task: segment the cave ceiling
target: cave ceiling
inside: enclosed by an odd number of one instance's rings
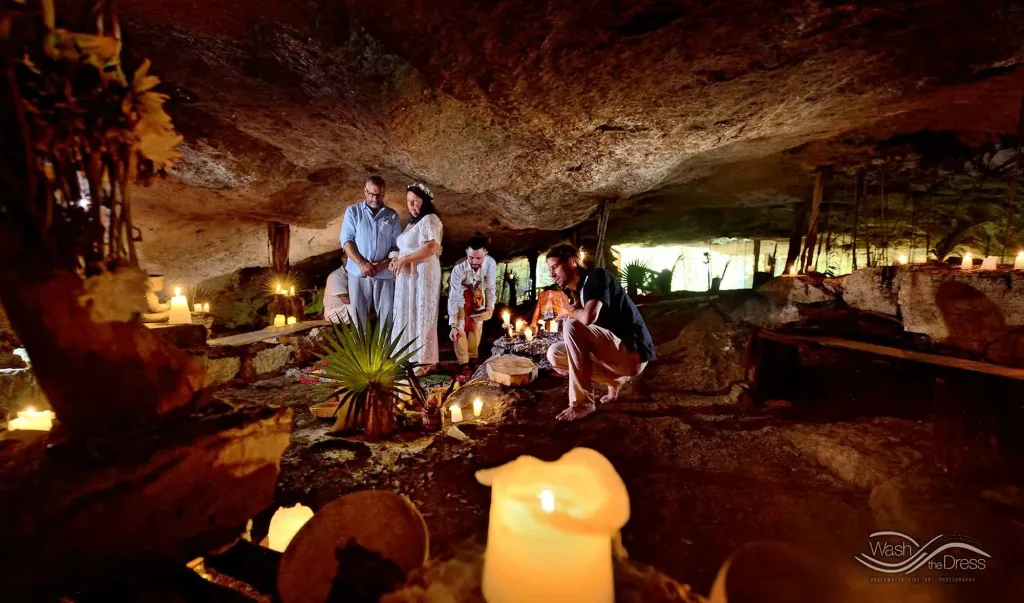
[[[846,3],[814,1],[697,2],[568,0],[438,1],[358,0],[120,0],[128,65],[150,57],[169,97],[169,110],[184,138],[184,160],[166,179],[137,194],[137,216],[144,238],[142,249],[148,268],[192,280],[267,261],[266,221],[292,224],[292,261],[335,249],[344,207],[359,200],[365,175],[378,172],[390,183],[386,203],[401,209],[406,184],[422,180],[434,190],[445,227],[446,256],[453,257],[475,229],[489,234],[499,255],[548,245],[579,223],[585,236],[600,198],[614,199],[609,239],[614,242],[688,241],[720,236],[774,236],[789,230],[785,209],[810,196],[816,167],[831,166],[829,190],[846,191],[857,167],[893,163],[891,190],[926,185],[938,162],[964,166],[963,149],[997,151],[1016,130],[1024,80],[1024,12],[1016,3],[932,1]]]

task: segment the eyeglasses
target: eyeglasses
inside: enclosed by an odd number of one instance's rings
[[[383,193],[385,192],[376,193],[372,192],[367,189],[364,188],[364,193],[367,198],[383,198],[385,194]]]

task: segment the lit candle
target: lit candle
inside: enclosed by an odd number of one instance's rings
[[[907,255],[903,254],[905,255],[900,255],[897,260],[899,265],[904,265],[908,264],[909,260]]]
[[[983,261],[980,267],[981,270],[996,270],[998,267],[998,256],[987,256]]]
[[[514,338],[514,332],[513,328],[509,325],[507,335],[510,340]]]
[[[477,472],[479,482],[493,488],[482,582],[483,595],[488,603],[612,603],[614,599],[612,560],[612,539],[629,518],[629,497],[623,482],[605,457],[590,449],[576,448],[551,464],[525,455],[504,466]]]
[[[796,266],[794,265],[790,267],[788,274],[791,276],[796,276],[797,272]]]
[[[30,407],[25,410],[17,412],[17,417],[8,422],[7,429],[12,431],[19,430],[50,431],[52,428],[54,416],[53,411],[37,411]]]
[[[524,324],[525,324],[523,319],[517,319],[515,323],[515,328],[516,332],[520,332],[523,330]]]
[[[291,316],[287,317],[287,325],[292,325],[296,324],[297,320],[298,319],[294,316]]]
[[[450,405],[451,423],[457,423],[462,421],[463,417],[461,409],[458,405]]]
[[[475,417],[479,417],[482,413],[483,403],[480,398],[476,398],[473,402],[473,412]]]
[[[210,304],[207,302],[206,301],[203,305],[203,312],[208,313],[210,312]]]
[[[281,327],[286,325],[286,319],[285,315],[281,314],[277,314],[274,319],[273,326],[277,327]]]
[[[289,294],[290,296],[294,296],[295,294],[295,287],[293,286],[291,286],[289,290]]]
[[[1024,270],[1024,249],[1017,254],[1013,267],[1014,270]]]
[[[181,287],[174,287],[174,295],[171,299],[171,306],[169,316],[169,324],[190,324],[192,319],[189,309],[188,301],[185,296],[181,295]]]
[[[523,332],[524,334],[525,340],[528,342],[533,340],[534,334],[533,329],[530,327],[526,327]]]
[[[510,326],[511,322],[510,324],[511,315],[509,311],[505,311],[502,313],[503,323],[503,328],[507,329]]]
[[[202,304],[200,303],[195,303],[193,307],[193,312],[197,313],[201,313],[202,311]]]
[[[275,287],[275,294],[280,294],[282,293],[282,289],[280,284],[276,282]]]
[[[290,542],[295,535],[308,520],[313,517],[313,512],[310,508],[300,504],[290,508],[280,507],[271,518],[267,540],[268,548],[280,552],[284,552]]]
[[[963,255],[961,266],[961,270],[971,270],[973,267],[973,255],[969,252]]]
[[[559,329],[558,325],[558,321],[554,319],[553,318],[550,322],[549,328],[549,332],[553,334],[557,334]]]

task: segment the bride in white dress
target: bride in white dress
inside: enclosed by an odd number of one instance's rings
[[[417,370],[418,374],[427,374],[438,361],[438,338],[437,334],[438,312],[442,275],[439,259],[443,229],[442,222],[434,210],[432,194],[425,185],[417,183],[407,187],[407,207],[412,218],[405,230],[398,238],[399,255],[391,261],[390,268],[395,276],[395,294],[392,314],[395,334],[400,334],[400,346],[414,340],[413,348],[419,348],[411,361],[426,365]]]

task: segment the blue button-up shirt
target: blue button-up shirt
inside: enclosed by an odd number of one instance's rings
[[[340,241],[342,248],[348,242],[354,242],[358,251],[367,261],[376,262],[386,259],[390,251],[397,247],[397,239],[401,232],[399,217],[396,211],[385,206],[374,215],[365,200],[347,208],[344,217],[340,237]],[[348,261],[347,270],[350,275],[361,276],[361,272],[356,262]],[[390,270],[385,268],[371,278],[390,280],[394,278]]]

